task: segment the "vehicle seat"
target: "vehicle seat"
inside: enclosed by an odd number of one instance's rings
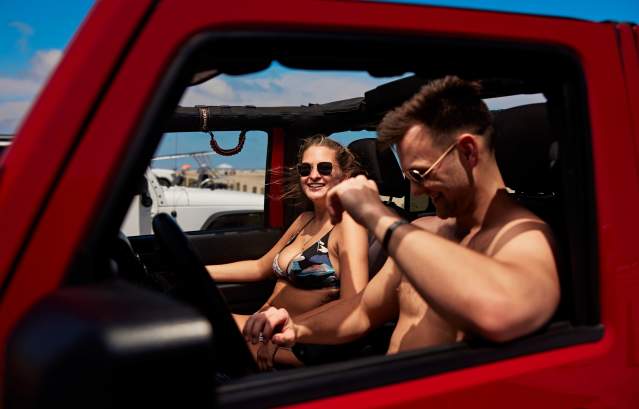
[[[501,110],[493,111],[495,132],[493,140],[498,164],[507,187],[512,189],[511,196],[549,224],[554,234],[558,249],[557,259],[561,292],[561,301],[553,321],[570,319],[569,307],[572,303],[571,292],[570,268],[567,264],[567,227],[563,215],[559,142],[553,133],[550,125],[546,104],[538,103]]]
[[[380,150],[376,138],[364,138],[352,142],[348,145],[348,149],[352,152],[365,171],[368,178],[376,182],[380,195],[390,197],[384,203],[393,210],[401,217],[410,221],[410,214],[404,209],[392,202],[392,198],[403,198],[408,190],[408,183],[405,179],[398,162],[393,152],[389,149]],[[372,278],[383,265],[388,257],[381,247],[381,243],[369,232],[369,277]]]

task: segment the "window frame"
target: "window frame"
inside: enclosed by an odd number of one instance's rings
[[[583,308],[578,324],[568,328],[555,328],[544,334],[538,334],[503,345],[474,345],[463,343],[424,350],[406,352],[392,356],[366,358],[339,364],[331,364],[284,373],[252,376],[218,388],[219,403],[225,407],[240,407],[250,405],[280,405],[320,398],[400,382],[455,370],[578,344],[599,341],[603,336],[604,330],[599,317],[597,232],[594,192],[592,152],[589,144],[590,138],[587,107],[578,97],[586,94],[583,72],[579,72],[580,78],[564,96],[564,102],[569,105],[567,112],[575,119],[564,125],[574,146],[573,169],[563,169],[563,188],[572,187],[575,191],[571,192],[573,202],[588,203],[583,215],[573,211],[572,229],[576,219],[580,219],[578,231],[572,233],[573,237],[585,233],[586,239],[581,243],[582,249],[589,249],[590,258],[579,262],[583,269],[572,268],[583,273],[577,277],[583,288],[577,289],[575,295],[592,308]],[[188,64],[191,56],[214,41],[220,51],[220,44],[230,47],[234,38],[270,38],[274,43],[288,38],[329,41],[352,39],[375,41],[380,34],[326,33],[286,33],[237,31],[221,33],[200,33],[190,39],[180,51],[161,82],[135,136],[137,146],[148,145],[150,140],[159,142],[157,134],[161,132],[158,119],[171,110],[166,107],[177,105],[176,93],[180,83],[185,84],[188,77]],[[425,35],[406,36],[394,34],[380,36],[395,41],[421,41],[433,39]],[[542,45],[538,47],[554,49],[580,63],[570,51],[559,46]],[[268,208],[273,200],[266,200],[265,207],[266,225],[273,225]],[[580,186],[566,185],[567,179],[575,180],[574,170],[579,172]],[[272,161],[272,140],[269,132],[268,164]],[[492,40],[467,40],[492,45],[502,43]],[[287,150],[285,157],[290,161],[292,144],[285,143]],[[139,157],[144,156],[145,149],[138,148]],[[534,45],[526,44],[523,48],[534,49]],[[451,37],[453,44],[462,40]],[[133,164],[124,167],[134,169]],[[436,39],[440,42],[446,42],[441,38]],[[517,46],[504,41],[506,45]]]

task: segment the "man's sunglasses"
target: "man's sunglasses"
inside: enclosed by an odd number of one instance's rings
[[[412,181],[417,184],[422,184],[428,177],[428,176],[435,168],[453,149],[456,146],[457,142],[452,143],[436,161],[429,168],[422,172],[415,169],[409,169],[406,171],[404,171],[405,176]]]
[[[333,166],[331,162],[320,162],[316,164],[317,172],[321,175],[325,176],[329,176],[332,174],[332,170]],[[300,176],[305,177],[310,176],[312,169],[312,164],[304,162],[297,165],[297,169]]]

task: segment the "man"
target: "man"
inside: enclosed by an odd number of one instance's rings
[[[490,112],[480,97],[480,85],[450,76],[430,82],[410,100],[385,116],[378,128],[378,140],[387,145],[396,144],[401,164],[415,194],[427,194],[435,205],[437,217],[426,217],[407,224],[380,202],[375,183],[362,176],[345,181],[332,189],[327,198],[333,222],[338,222],[345,211],[367,228],[382,242],[390,257],[382,269],[360,294],[298,317],[292,321],[285,310],[271,309],[253,316],[245,327],[244,334],[250,341],[271,340],[277,345],[290,346],[296,342],[334,344],[354,340],[376,326],[397,318],[388,353],[452,342],[472,335],[498,342],[510,340],[538,329],[551,317],[559,302],[559,286],[552,234],[548,226],[534,214],[512,201],[508,195],[494,155],[491,138],[493,132]]]

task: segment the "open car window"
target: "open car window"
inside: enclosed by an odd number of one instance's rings
[[[317,361],[295,370],[259,374],[247,370],[214,386],[220,405],[228,407],[277,406],[388,385],[600,339],[597,272],[596,235],[588,116],[582,67],[576,55],[562,46],[509,41],[366,32],[346,35],[341,33],[229,32],[201,32],[181,48],[156,90],[134,138],[144,147],[132,150],[132,159],[123,165],[118,188],[100,216],[101,226],[121,224],[130,205],[140,191],[139,181],[151,171],[159,181],[160,170],[183,171],[184,186],[158,184],[160,189],[189,188],[255,195],[261,198],[241,224],[263,227],[244,232],[228,214],[225,223],[184,230],[213,230],[188,236],[191,247],[206,265],[258,258],[267,251],[301,210],[282,200],[280,180],[270,170],[294,166],[301,140],[316,133],[334,134],[363,132],[360,136],[373,137],[377,125],[385,113],[402,103],[430,80],[451,74],[482,82],[484,98],[490,101],[499,129],[495,154],[513,198],[550,223],[562,251],[560,274],[562,302],[551,322],[534,335],[503,345],[496,345],[477,339],[403,352],[392,356],[384,356],[395,321],[387,322],[361,350],[347,352],[339,362]],[[234,180],[242,168],[215,168],[222,160],[216,157],[210,166],[216,173],[196,175],[173,158],[160,159],[174,163],[162,169],[152,157],[175,154],[163,150],[176,131],[197,138],[208,132],[233,135],[248,130],[246,144],[257,143],[264,147],[246,169],[263,171],[263,187]],[[256,310],[272,288],[257,289],[238,282],[221,287],[226,307],[204,313],[213,327],[222,315],[228,323],[231,312],[244,313]],[[380,177],[380,194],[397,200],[396,209],[410,219],[430,212],[429,202],[412,196],[402,174],[386,184],[385,166],[369,172],[370,177]],[[163,273],[171,268],[152,239],[131,242],[149,271]],[[181,105],[197,88],[187,88],[196,72],[217,71],[221,74],[200,85],[200,99],[192,106]],[[243,89],[228,85],[238,79],[247,92],[243,98],[224,99]],[[217,350],[213,355],[232,362],[233,351]],[[217,341],[229,342],[228,333],[213,330]],[[268,78],[268,67],[275,65],[276,79]],[[340,81],[329,80],[329,73],[339,73]],[[165,212],[181,221],[182,212]],[[294,100],[282,99],[282,95],[296,96]],[[222,94],[220,101],[206,98]],[[201,303],[193,302],[192,307],[202,308]],[[222,141],[225,149],[234,144]],[[547,61],[541,68],[534,62]],[[312,90],[322,97],[315,100]]]
[[[268,142],[268,133],[264,131],[246,130],[226,131],[218,132],[173,132],[165,133],[145,174],[137,195],[133,199],[121,229],[128,236],[147,235],[152,233],[151,225],[153,217],[161,213],[170,214],[184,231],[203,231],[221,229],[255,228],[264,226],[264,208],[267,146]],[[245,141],[240,151],[227,156],[213,151],[210,146],[212,133],[218,146],[232,148],[238,145],[241,134]]]

